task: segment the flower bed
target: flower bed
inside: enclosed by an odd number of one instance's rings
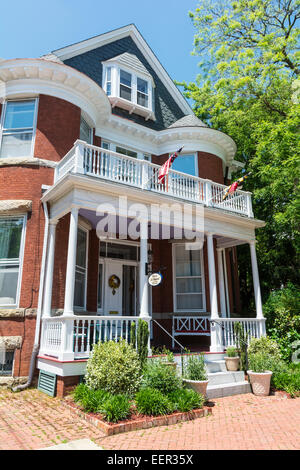
[[[205,416],[212,414],[212,408],[205,406],[200,409],[195,409],[188,412],[175,412],[168,415],[158,416],[149,416],[138,414],[133,411],[128,419],[114,423],[109,423],[103,419],[101,415],[97,413],[86,412],[69,397],[65,398],[62,403],[71,411],[100,429],[108,436],[120,433],[160,426],[175,424],[180,422],[193,420]]]

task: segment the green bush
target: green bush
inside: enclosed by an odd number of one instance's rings
[[[144,388],[139,391],[136,396],[136,403],[137,409],[139,413],[152,416],[163,415],[171,413],[174,411],[174,407],[172,403],[167,396],[163,394],[160,390],[152,388]]]
[[[95,413],[100,412],[101,407],[104,401],[110,397],[109,393],[101,389],[97,390],[90,389],[87,385],[83,384],[79,384],[75,389],[73,393],[74,401],[80,403],[86,412],[91,412]]]
[[[181,378],[177,374],[173,367],[169,367],[163,364],[162,361],[155,359],[151,359],[146,362],[143,372],[142,385],[143,388],[151,388],[156,389],[160,391],[164,394],[170,393],[176,390],[181,387],[182,383]]]
[[[173,404],[175,410],[183,412],[187,412],[193,409],[197,408],[202,408],[205,401],[205,398],[200,394],[191,389],[179,389],[168,395],[169,399]]]
[[[127,418],[130,414],[130,410],[131,404],[128,396],[121,394],[111,396],[104,401],[100,407],[100,411],[104,418],[109,422],[116,422]]]
[[[118,343],[111,341],[94,345],[91,357],[88,359],[85,381],[88,387],[94,389],[102,389],[114,395],[124,393],[132,396],[139,388],[141,376],[141,370],[139,358],[135,350],[126,341],[122,340]]]
[[[293,343],[300,340],[300,288],[288,282],[287,287],[271,292],[263,308],[266,319],[267,334],[277,341],[283,358],[287,362],[291,360],[292,355],[294,351],[293,347]]]
[[[273,381],[273,384],[275,388],[279,390],[283,390],[291,394],[292,397],[299,396],[300,396],[300,370],[294,369],[296,370],[290,369],[289,372],[284,372],[275,374]]]
[[[271,356],[276,360],[280,361],[281,360],[281,356],[280,349],[278,345],[274,340],[267,336],[263,336],[259,339],[255,338],[251,338],[250,344],[248,348],[248,355],[249,357],[253,354],[259,353],[263,353]]]
[[[238,356],[237,351],[235,347],[228,347],[226,350],[226,356],[229,357],[236,357]]]
[[[202,381],[207,380],[207,372],[205,366],[204,357],[201,353],[200,355],[189,355],[185,360],[183,367],[183,376],[185,379],[198,381]]]

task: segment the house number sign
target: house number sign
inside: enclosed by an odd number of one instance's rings
[[[148,281],[150,285],[154,287],[154,286],[158,286],[162,281],[162,277],[161,273],[152,273],[149,278]]]

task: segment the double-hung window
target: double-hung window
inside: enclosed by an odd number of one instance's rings
[[[202,251],[200,250],[193,250],[186,249],[186,244],[174,245],[174,292],[175,310],[180,311],[192,312],[195,311],[204,311],[205,309],[203,272]]]
[[[93,131],[91,126],[87,123],[85,119],[81,116],[80,125],[80,140],[82,140],[88,143],[88,144],[92,144]]]
[[[19,301],[20,283],[23,251],[25,224],[26,216],[22,217],[0,218],[0,306],[8,306],[13,307],[18,305]]]
[[[120,72],[120,92],[119,90],[120,97],[125,99],[129,101],[132,101],[132,74],[129,73],[121,69]]]
[[[198,172],[197,155],[196,153],[192,153],[190,154],[179,154],[178,156],[174,161],[172,165],[172,169],[181,172],[191,175],[196,176],[198,176]]]
[[[76,259],[75,280],[74,303],[75,308],[84,309],[86,308],[86,297],[87,275],[87,261],[88,239],[88,231],[85,229],[79,227],[77,235],[77,248]]]
[[[138,104],[144,107],[148,107],[148,82],[138,77],[137,78],[137,104]]]
[[[33,147],[36,122],[36,117],[37,99],[30,99],[32,100],[8,101],[4,103],[0,131],[0,136],[1,140],[0,145],[0,158],[25,157],[31,157],[33,154]]]

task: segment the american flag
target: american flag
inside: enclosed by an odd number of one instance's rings
[[[165,182],[165,178],[168,174],[172,164],[174,162],[175,158],[177,158],[179,153],[182,151],[183,147],[181,147],[178,151],[171,155],[165,163],[160,167],[158,175],[158,181],[161,185],[162,184]]]

